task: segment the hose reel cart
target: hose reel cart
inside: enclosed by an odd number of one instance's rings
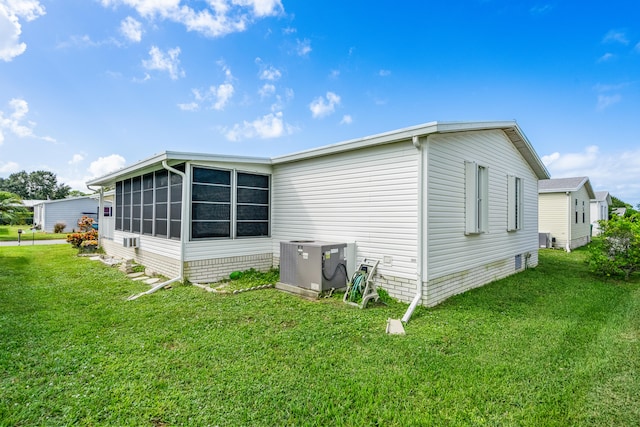
[[[378,301],[379,297],[375,284],[372,279],[374,275],[379,262],[378,260],[367,259],[365,258],[353,275],[350,282],[347,285],[347,290],[344,295],[343,302],[361,308],[365,308],[368,302],[372,299]],[[359,303],[358,301],[361,296],[361,300]]]

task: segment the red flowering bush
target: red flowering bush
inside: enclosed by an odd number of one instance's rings
[[[67,242],[71,243],[73,247],[80,249],[96,249],[98,245],[98,231],[93,228],[93,219],[84,215],[78,222],[78,227],[81,232],[71,233],[67,235]]]

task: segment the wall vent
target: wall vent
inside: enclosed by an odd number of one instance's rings
[[[138,247],[138,238],[136,237],[124,237],[123,240],[123,247],[136,248]]]

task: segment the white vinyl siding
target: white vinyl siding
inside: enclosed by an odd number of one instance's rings
[[[274,165],[273,204],[273,252],[278,255],[280,241],[304,239],[351,243],[356,242],[359,261],[366,257],[380,260],[379,273],[412,279],[416,278],[418,162],[420,152],[408,140],[397,143]]]
[[[510,259],[513,261],[516,255],[537,252],[538,240],[537,191],[537,177],[502,131],[497,130],[447,134],[430,135],[427,162],[427,179],[429,187],[427,192],[426,247],[427,254],[425,262],[428,279],[432,280]],[[465,163],[470,157],[488,169],[488,199],[487,232],[472,236],[465,234],[467,226],[465,212],[466,171]],[[522,182],[522,209],[528,213],[522,217],[521,232],[507,233],[507,193],[505,183],[509,175],[521,177]],[[530,260],[538,260],[533,255]]]
[[[509,175],[507,179],[507,196],[508,200],[507,213],[507,231],[513,231],[521,229],[522,225],[523,212],[522,199],[523,186],[521,178],[515,176]]]
[[[40,226],[43,231],[49,232],[53,232],[56,223],[62,223],[66,225],[64,232],[70,232],[73,230],[78,230],[78,221],[85,215],[97,220],[99,200],[88,198],[67,199],[53,200],[40,203],[34,206],[34,221]]]
[[[543,233],[551,233],[552,238],[555,238],[554,247],[565,248],[569,235],[569,223],[573,223],[573,200],[563,192],[561,193],[539,193],[539,231]]]

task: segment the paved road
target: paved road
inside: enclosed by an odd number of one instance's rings
[[[65,239],[45,240],[37,240],[23,239],[19,245],[18,241],[0,241],[0,247],[5,246],[15,246],[22,245],[20,246],[42,245],[65,244],[69,243]]]

